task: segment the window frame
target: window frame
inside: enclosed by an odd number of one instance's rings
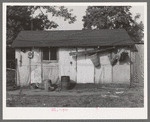
[[[58,63],[58,49],[59,48],[53,47],[56,48],[56,57],[57,59],[56,60],[52,60],[50,59],[51,57],[50,58],[51,51],[49,46],[48,48],[49,50],[49,60],[43,60],[43,48],[47,48],[47,47],[43,47],[41,50],[42,54],[42,58],[41,56],[42,60],[42,62],[49,62],[54,63]]]

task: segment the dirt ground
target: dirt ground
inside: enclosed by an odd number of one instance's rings
[[[127,85],[119,85],[119,86],[115,84],[107,85],[84,84],[79,84],[74,87],[74,88],[70,90],[52,91],[47,92],[43,90],[39,89],[34,89],[26,88],[15,90],[7,88],[7,94],[6,103],[7,107],[144,107],[144,98],[143,87],[131,87]]]

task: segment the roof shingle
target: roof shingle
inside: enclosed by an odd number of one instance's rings
[[[116,29],[112,30],[106,29],[101,29],[99,30],[67,30],[49,31],[21,31],[13,42],[12,45],[12,47],[77,47],[82,46],[80,47],[99,46],[116,46],[129,45],[133,45],[134,43],[134,42],[127,33],[124,29]]]

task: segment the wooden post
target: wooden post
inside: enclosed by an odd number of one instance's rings
[[[40,51],[41,55],[41,79],[43,83],[43,62],[42,64],[43,56],[43,51],[41,47]]]
[[[131,55],[131,47],[130,50],[130,87],[132,87],[132,74],[133,76],[132,72],[132,68],[131,64],[132,66]]]
[[[76,56],[76,84],[77,82],[77,54]],[[77,48],[75,48],[76,50],[76,52],[78,52]]]
[[[30,79],[29,77],[30,81],[29,79],[29,86],[31,83],[31,59],[29,57],[29,69],[30,67],[29,71],[30,73],[29,75]],[[29,50],[32,51],[32,49]]]
[[[15,83],[17,86],[17,68],[18,70],[17,65],[17,57],[15,60]]]
[[[113,65],[111,65],[112,67],[112,84],[114,82],[113,79]],[[112,51],[110,56],[111,56],[112,59]]]

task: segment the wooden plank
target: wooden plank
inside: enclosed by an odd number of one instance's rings
[[[31,71],[30,75],[31,73],[30,78],[30,84],[31,82],[34,83],[41,83],[42,82],[41,73],[42,72],[41,69],[41,56],[40,49],[39,48],[35,48],[31,50],[34,52],[34,55],[32,59],[30,59],[31,61],[31,69],[30,73]]]
[[[113,66],[113,83],[121,83],[130,84],[130,49],[126,48],[120,48],[120,50],[126,49],[124,50],[127,51],[129,56],[125,61],[121,62],[118,61],[116,65]]]
[[[76,80],[76,71],[77,73],[76,68],[76,56],[70,56],[69,53],[73,51],[76,51],[76,48],[60,48],[59,51],[59,66],[60,72],[59,70],[60,74],[59,76],[61,79],[61,76],[67,76],[65,75],[70,76],[70,81],[75,82],[76,82],[77,78]]]
[[[85,78],[86,77],[85,74],[85,66],[86,68],[85,63],[85,55],[78,55],[77,58],[77,83],[86,83]],[[85,48],[77,48],[77,51],[85,51]]]
[[[137,52],[135,52],[135,59],[134,68],[134,72],[135,82],[140,84],[137,85],[143,86],[144,84],[144,62],[145,64],[144,59],[144,54],[145,56],[144,51],[144,45],[140,44],[136,44]]]
[[[69,66],[70,64],[70,81],[73,82],[77,82],[77,73],[76,69],[77,65],[77,57],[76,56],[72,56],[68,55],[70,57],[69,62],[70,60]],[[76,51],[76,48],[71,48],[70,47],[69,52]]]
[[[17,59],[16,66],[17,76],[16,83],[18,87],[20,84],[19,69],[19,59],[20,53],[20,49],[15,49],[15,58]]]
[[[60,48],[59,53],[59,62],[60,76],[61,79],[61,76],[67,76],[65,75],[69,76],[70,72],[70,61],[69,52],[67,48]]]
[[[96,67],[95,68],[95,83],[97,84],[101,83],[99,84],[110,83],[112,82],[112,67],[109,60],[108,56],[109,52],[105,52],[103,53],[98,53],[98,57],[100,62],[100,66]]]
[[[134,80],[134,63],[129,64],[131,65],[130,68],[130,86],[133,86]]]
[[[37,66],[37,68],[32,71],[31,74],[31,83],[41,83],[42,82],[41,75],[41,66]]]
[[[98,84],[103,84],[104,80],[104,66],[102,66],[98,68],[96,66],[95,71],[95,83]]]
[[[126,65],[128,64],[124,65],[115,65],[113,68],[113,83],[123,83],[130,84],[130,65]]]
[[[91,60],[88,56],[84,55],[81,55],[77,56],[77,83],[94,83],[94,66]],[[85,51],[85,48],[78,48],[78,51]],[[88,50],[92,50],[94,48],[88,48],[90,49],[86,49]]]
[[[18,85],[23,86],[27,86],[29,81],[29,61],[28,54],[29,50],[27,48],[25,52],[20,51],[20,55],[22,56],[22,62],[20,66],[19,67],[19,72],[20,80],[20,84]]]
[[[131,51],[131,62],[135,62],[135,52],[133,51]]]
[[[112,83],[112,66],[110,65],[105,65],[103,73],[104,72],[103,76],[104,75],[103,83]]]
[[[85,74],[85,79],[86,83],[94,83],[94,66],[89,56],[87,55],[86,54],[85,61],[85,68],[84,66]],[[86,48],[87,51],[95,49],[93,48]]]
[[[90,51],[87,50],[78,52],[74,52],[68,53],[71,55],[69,56],[78,55],[76,56],[83,55],[88,55],[92,53],[96,53],[110,50],[115,49],[114,47],[110,48],[103,49],[99,50],[101,49],[89,50]]]
[[[39,49],[41,58],[40,60],[41,62],[41,79],[43,83],[43,63],[42,65],[43,53],[41,48]]]
[[[56,84],[57,79],[59,76],[59,72],[58,63],[56,63],[44,62],[43,65],[43,79],[45,80],[46,79],[50,79],[54,85],[55,82]]]
[[[85,50],[87,51],[74,52],[68,53],[71,55],[69,56],[78,55],[76,56],[83,55],[87,55],[91,53],[96,53],[98,51],[96,50],[91,50],[89,51]]]

